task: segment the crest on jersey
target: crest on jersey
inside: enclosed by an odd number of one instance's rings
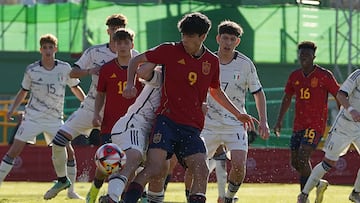
[[[239,80],[240,78],[241,73],[239,71],[235,71],[234,74],[234,78],[232,79],[236,80]]]
[[[295,83],[295,85],[299,85],[301,83],[297,80]]]
[[[207,61],[206,61],[202,63],[202,72],[204,75],[208,75],[210,72],[211,68],[211,64]]]
[[[315,77],[311,79],[311,87],[313,87],[313,88],[318,86],[318,78]]]
[[[160,142],[162,137],[162,134],[160,133],[155,133],[153,136],[153,141],[152,139],[153,143],[155,143],[156,144]]]
[[[58,73],[58,81],[63,81],[64,79],[63,75],[60,73]]]

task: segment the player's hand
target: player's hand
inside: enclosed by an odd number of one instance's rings
[[[258,128],[258,130],[259,134],[262,139],[268,139],[270,135],[270,132],[268,124],[266,121],[260,121]]]
[[[355,122],[360,122],[360,112],[355,109],[351,110],[349,113],[351,114],[352,118]]]
[[[277,122],[274,127],[273,129],[274,133],[276,136],[276,137],[280,137],[280,134],[282,126],[280,122]]]
[[[122,96],[128,99],[130,99],[136,97],[137,93],[137,90],[135,86],[133,85],[131,85],[127,84],[124,90]]]
[[[258,120],[250,115],[246,114],[239,114],[236,116],[238,120],[242,122],[244,124],[244,128],[247,130],[255,130],[255,125],[254,123],[258,124],[259,122]]]
[[[14,119],[12,116],[13,112],[12,111],[8,111],[6,117],[8,121],[13,121]]]
[[[206,115],[208,111],[208,104],[204,102],[203,104],[202,102],[202,111],[204,115]]]
[[[99,114],[94,114],[94,117],[92,123],[94,127],[100,127],[101,125],[102,118],[101,117]]]

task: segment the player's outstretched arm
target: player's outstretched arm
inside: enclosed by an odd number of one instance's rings
[[[135,86],[135,79],[136,71],[139,65],[144,62],[147,62],[147,59],[145,53],[140,54],[130,59],[127,71],[127,82],[126,86],[122,95],[126,98],[132,98],[136,96],[137,94],[137,90]]]
[[[268,124],[267,117],[266,98],[264,91],[260,91],[254,94],[255,101],[258,114],[259,118],[259,123],[258,130],[260,137],[264,139],[268,139],[270,134],[269,126]]]

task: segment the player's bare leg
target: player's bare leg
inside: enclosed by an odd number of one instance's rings
[[[228,182],[228,188],[225,197],[225,203],[231,202],[232,203],[235,195],[239,189],[245,177],[246,172],[246,168],[247,152],[242,150],[232,150],[231,153],[231,168],[229,173]]]
[[[193,174],[193,181],[190,192],[189,200],[190,203],[193,202],[204,202],[206,201],[206,197],[205,197],[209,171],[206,161],[207,157],[206,158],[206,154],[201,153],[197,153],[189,156],[184,159],[190,173]]]

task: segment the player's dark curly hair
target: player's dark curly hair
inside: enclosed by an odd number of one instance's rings
[[[317,48],[317,47],[314,42],[308,41],[305,41],[301,42],[298,46],[298,50],[303,49],[311,49],[315,52]]]
[[[209,31],[211,27],[211,22],[207,16],[198,12],[193,12],[195,13],[186,14],[178,23],[178,29],[181,33],[186,34],[196,34],[200,35],[207,34]]]

